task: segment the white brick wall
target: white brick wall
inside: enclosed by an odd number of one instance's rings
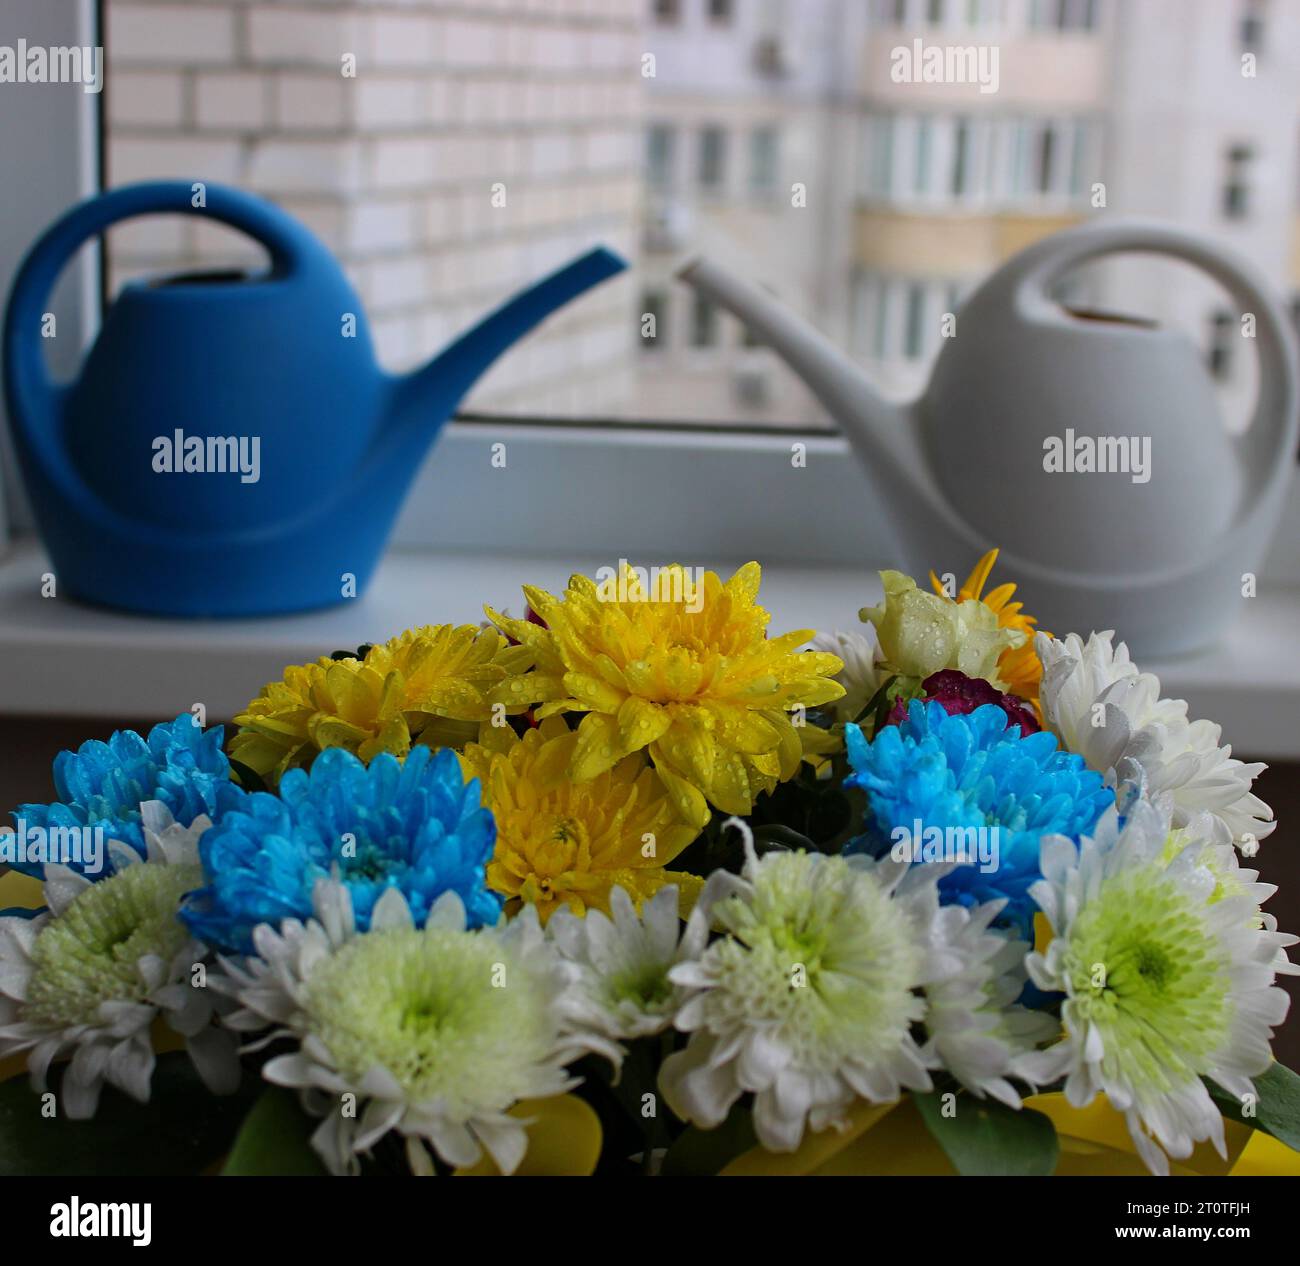
[[[165,71],[129,71],[124,69],[116,71],[108,98],[110,128],[128,128],[132,125],[180,129],[184,123],[185,81],[180,73]]]
[[[267,98],[269,85],[263,76],[250,72],[223,72],[202,72],[195,78],[195,122],[200,130],[236,130],[257,132],[267,123]]]
[[[361,60],[365,22],[350,11],[351,7],[335,4],[295,5],[257,3],[250,6],[246,14],[247,52],[253,62],[263,64],[318,65],[340,70],[343,54],[352,54]]]
[[[425,68],[438,62],[449,37],[439,19],[422,13],[396,15],[376,14],[371,25],[370,55],[375,67],[396,67]]]
[[[263,193],[300,218],[335,252],[362,294],[382,361],[394,369],[422,360],[520,286],[600,241],[633,252],[640,176],[642,0],[129,0],[106,0],[110,183],[175,176],[226,182]],[[636,341],[635,287],[623,280],[582,299],[504,358],[473,395],[469,407],[606,411],[629,383]],[[262,252],[219,225],[153,218],[112,231],[112,276],[257,261]],[[507,206],[492,206],[492,185],[506,185]],[[355,78],[343,74],[343,55],[355,56]]]
[[[338,132],[345,128],[348,120],[349,83],[340,77],[285,72],[277,76],[274,84],[275,122],[282,131],[315,131]]]
[[[233,60],[236,50],[235,10],[227,4],[161,4],[133,3],[128,0],[110,0],[107,9],[107,47],[112,50],[112,66],[133,64],[170,65],[180,64],[193,65],[226,64]]]
[[[396,75],[364,76],[357,82],[353,91],[356,123],[359,129],[367,131],[390,131],[422,130],[426,125],[429,112],[430,84],[425,78]]]

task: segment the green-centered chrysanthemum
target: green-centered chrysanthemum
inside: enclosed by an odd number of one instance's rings
[[[452,890],[439,897],[419,930],[400,890],[392,887],[374,904],[368,932],[358,932],[347,887],[322,878],[313,892],[314,920],[259,925],[252,934],[258,955],[227,967],[212,985],[242,1004],[226,1021],[236,1031],[254,1033],[273,1028],[297,1041],[298,1049],[270,1060],[262,1070],[268,1081],[300,1090],[306,1108],[323,1119],[311,1142],[334,1173],[358,1172],[359,1158],[391,1131],[405,1139],[408,1162],[417,1173],[433,1172],[430,1150],[450,1166],[472,1166],[485,1148],[504,1173],[516,1169],[527,1146],[526,1121],[510,1111],[522,1101],[546,1100],[572,1088],[565,1064],[582,1052],[610,1047],[608,1042],[572,1033],[564,1009],[569,977],[530,908],[509,923],[467,931],[464,905]]]
[[[912,990],[918,976],[921,954],[913,941],[905,908],[867,874],[851,870],[843,858],[776,853],[755,869],[752,894],[733,895],[712,907],[713,924],[725,934],[715,947],[725,1010],[739,1009],[753,1022],[773,1025],[810,1072],[833,1076],[851,1056],[877,1060],[904,1037],[922,1009]]]
[[[1140,782],[1122,782],[1114,805],[1077,845],[1062,836],[1044,837],[1040,880],[1029,889],[1054,933],[1045,949],[1025,959],[1030,978],[1041,989],[1066,995],[1061,1007],[1063,1038],[1046,1050],[1025,1055],[1016,1067],[1030,1081],[1047,1085],[1064,1075],[1066,1097],[1074,1107],[1084,1107],[1100,1092],[1124,1115],[1139,1153],[1153,1172],[1168,1173],[1168,1157],[1185,1158],[1197,1142],[1208,1140],[1224,1155],[1223,1120],[1204,1083],[1207,1078],[1234,1096],[1254,1096],[1253,1079],[1269,1067],[1272,1030],[1286,1016],[1287,996],[1273,984],[1277,970],[1291,970],[1283,949],[1296,938],[1283,936],[1257,903],[1271,891],[1247,871],[1226,874],[1226,884],[1209,868],[1208,858],[1221,868],[1231,845],[1218,846],[1189,826],[1170,857],[1172,797],[1140,798]]]
[[[309,978],[303,1003],[313,1032],[329,1049],[340,1074],[358,1084],[373,1065],[383,1066],[413,1101],[442,1100],[452,1112],[504,1110],[533,1092],[534,1067],[550,1055],[556,1028],[543,996],[526,987],[528,976],[496,939],[446,928],[428,930],[392,929],[354,938],[323,963]]]
[[[381,751],[403,758],[414,742],[458,748],[475,736],[480,723],[491,719],[498,708],[511,715],[524,712],[531,703],[524,674],[533,661],[529,649],[510,645],[498,631],[471,625],[415,627],[388,642],[370,647],[363,658],[321,659],[315,663],[287,668],[282,680],[268,684],[234,721],[242,728],[231,738],[230,756],[273,783],[289,768],[308,765],[320,750],[341,746],[367,762]]]
[[[570,773],[579,783],[591,780],[633,752],[646,750],[685,820],[700,828],[709,820],[711,805],[731,814],[749,814],[756,796],[796,774],[809,739],[824,739],[824,732],[800,724],[802,711],[838,699],[845,690],[830,678],[843,667],[836,655],[797,650],[814,636],[812,629],[767,637],[768,614],[756,601],[762,571],[750,562],[724,583],[713,571],[696,578],[679,565],[659,569],[652,581],[624,564],[617,579],[598,582],[574,575],[562,599],[526,585],[525,596],[546,627],[487,611],[492,621],[536,654],[529,695],[544,701],[539,717],[567,711],[584,712]]]
[[[1068,1021],[1082,1029],[1095,1025],[1103,1036],[1102,1075],[1113,1080],[1140,1081],[1162,1092],[1197,1075],[1227,1035],[1231,1017],[1229,963],[1226,947],[1206,931],[1204,898],[1193,894],[1162,865],[1155,863],[1109,876],[1075,921],[1062,961],[1069,980]]]
[[[42,930],[31,950],[32,973],[28,982],[23,1017],[28,1023],[57,1028],[101,1023],[100,1006],[107,1002],[143,1002],[152,987],[140,974],[139,963],[145,955],[155,955],[168,964],[190,941],[189,933],[176,917],[182,895],[203,884],[202,867],[195,864],[175,866],[134,865],[84,889],[66,911]]]
[[[632,897],[621,887],[615,887],[609,897],[610,914],[591,909],[581,919],[568,909],[559,910],[547,926],[549,938],[573,970],[574,982],[567,1001],[570,1017],[578,1030],[613,1040],[605,1052],[618,1067],[623,1057],[623,1042],[660,1033],[670,1027],[688,991],[668,978],[673,966],[697,958],[706,944],[709,929],[700,919],[689,923],[683,936],[677,895],[667,887],[635,908]]]
[[[159,1020],[181,1039],[201,1078],[213,1093],[231,1093],[239,1083],[240,1071],[233,1035],[214,1026],[214,996],[195,979],[194,968],[209,955],[176,916],[183,896],[203,882],[196,841],[211,824],[204,814],[182,827],[161,800],[141,802],[139,812],[145,860],[134,847],[109,839],[110,873],[96,882],[64,865],[47,864],[41,895],[47,907],[32,917],[0,916],[0,1061],[24,1054],[35,1084],[42,1090],[51,1061],[71,1057],[59,1086],[60,1114],[77,1120],[94,1116],[105,1083],[143,1102],[148,1101],[155,1058],[150,1035]]]
[[[692,1034],[686,1049],[666,1059],[659,1084],[677,1115],[707,1129],[719,1124],[742,1093],[754,1093],[754,1124],[760,1142],[771,1151],[789,1151],[798,1146],[806,1127],[816,1131],[841,1121],[857,1097],[883,1103],[897,1098],[904,1087],[927,1090],[931,1084],[912,1030],[925,1013],[925,1003],[916,991],[924,981],[940,979],[955,966],[939,957],[943,939],[933,881],[920,867],[901,887],[907,865],[789,852],[755,857],[750,845],[742,877],[714,872],[691,918],[723,932],[697,960],[672,967],[668,979],[695,991],[677,1015],[676,1027]]]

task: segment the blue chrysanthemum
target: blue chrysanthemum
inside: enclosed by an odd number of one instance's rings
[[[996,705],[984,705],[965,715],[949,715],[940,703],[913,701],[902,724],[883,728],[869,744],[856,724],[846,726],[847,758],[855,771],[845,782],[866,792],[869,804],[865,834],[852,842],[845,851],[886,855],[897,842],[915,840],[918,824],[933,838],[940,829],[947,841],[964,838],[958,829],[984,828],[984,840],[996,842],[997,864],[986,872],[979,864],[961,864],[940,882],[941,900],[968,905],[1003,898],[1008,901],[999,921],[1032,938],[1033,903],[1026,889],[1039,878],[1040,839],[1050,833],[1075,838],[1090,831],[1115,798],[1098,774],[1086,768],[1079,756],[1059,750],[1055,736],[1046,731],[1023,736],[1018,726],[1008,727],[1006,713]]]
[[[40,828],[50,839],[61,833],[102,828],[104,842],[113,838],[131,846],[143,857],[145,848],[140,822],[140,806],[143,801],[162,800],[180,825],[189,826],[200,814],[215,818],[221,811],[238,804],[245,794],[230,779],[230,766],[222,748],[223,726],[202,730],[190,713],[183,713],[172,722],[155,725],[145,739],[132,730],[115,731],[107,742],[90,739],[75,751],[62,751],[53,762],[53,777],[58,800],[49,804],[23,804],[10,815],[18,829]],[[113,870],[105,855],[103,869],[93,874],[75,858],[67,859],[70,866],[92,878],[103,878]],[[14,868],[40,878],[43,862],[19,860]]]
[[[502,910],[502,898],[486,889],[485,868],[495,844],[495,824],[490,811],[481,807],[479,782],[465,782],[455,752],[416,746],[402,764],[389,754],[378,754],[368,766],[343,748],[327,748],[307,770],[292,770],[281,779],[278,795],[253,793],[239,810],[226,813],[199,841],[207,886],[189,897],[181,916],[197,937],[217,948],[244,953],[252,952],[251,932],[255,925],[311,916],[314,883],[334,871],[349,889],[358,928],[368,928],[373,906],[388,887],[399,887],[418,925],[422,925],[435,899],[453,890],[465,904],[469,926],[495,924]]]

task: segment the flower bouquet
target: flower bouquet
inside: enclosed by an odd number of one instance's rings
[[[574,577],[561,597],[527,587],[524,619],[488,610],[485,626],[429,626],[287,671],[247,705],[229,742],[191,716],[60,754],[54,765],[55,801],[16,809],[0,887],[0,1163],[7,1172],[736,1174],[745,1173],[1300,1173],[1297,1077],[1272,1061],[1269,1043],[1288,1006],[1275,975],[1294,971],[1250,857],[1275,824],[1250,787],[1263,766],[1244,764],[1105,633],[1057,638],[1036,629],[1007,584],[986,592],[992,553],[956,593],[888,571],[862,632],[768,634],[755,563],[729,578],[679,567]]]

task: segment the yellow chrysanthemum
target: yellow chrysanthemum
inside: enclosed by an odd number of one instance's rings
[[[751,812],[756,795],[795,775],[804,753],[803,728],[786,713],[838,699],[845,690],[830,677],[842,669],[841,660],[828,653],[797,651],[815,635],[807,629],[767,638],[768,613],[755,602],[762,573],[757,563],[748,563],[725,583],[711,571],[698,582],[681,567],[662,568],[649,592],[637,570],[624,565],[616,583],[574,576],[562,598],[525,586],[529,606],[545,621],[546,628],[487,612],[496,624],[535,653],[531,696],[545,700],[537,715],[584,711],[569,773],[579,782],[589,782],[632,752],[646,750],[684,819],[700,828],[710,819],[709,805],[740,816]]]
[[[999,626],[1026,634],[1022,645],[1003,651],[998,661],[998,674],[1006,684],[1009,691],[1031,702],[1037,707],[1042,667],[1034,648],[1036,618],[1022,613],[1022,603],[1011,601],[1016,591],[1015,584],[1003,584],[984,596],[983,591],[1000,551],[992,549],[981,558],[958,592],[956,602],[980,601],[997,615]],[[945,595],[943,584],[932,570],[929,578],[937,594]]]
[[[678,885],[681,914],[687,915],[704,881],[697,876],[663,869],[696,837],[697,829],[681,821],[660,780],[642,753],[631,754],[586,782],[575,783],[568,772],[579,737],[560,717],[551,717],[519,739],[509,726],[483,726],[480,743],[470,744],[460,756],[464,774],[481,780],[483,803],[492,810],[497,826],[495,853],[487,868],[487,885],[507,897],[507,913],[515,913],[525,902],[536,906],[542,921],[563,906],[582,916],[591,907],[610,914],[610,892],[615,885],[624,888],[637,906],[668,884]]]
[[[372,646],[363,658],[328,659],[286,669],[283,680],[268,684],[234,721],[242,728],[231,740],[230,756],[274,782],[290,767],[307,765],[321,749],[342,746],[366,761],[382,751],[404,758],[414,741],[434,746],[461,746],[476,735],[479,724],[493,716],[493,705],[502,704],[507,715],[521,713],[529,707],[531,652],[524,646],[511,646],[497,630],[471,625],[439,625],[412,629],[381,645]]]

